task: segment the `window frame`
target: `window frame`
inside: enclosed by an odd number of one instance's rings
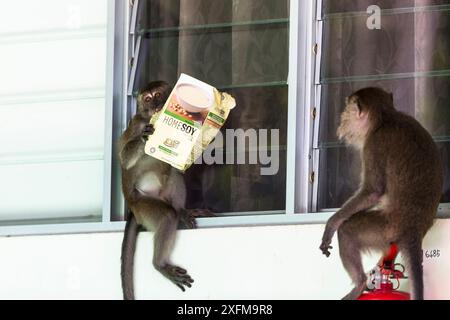
[[[289,1],[289,41],[288,108],[286,198],[285,210],[261,212],[241,212],[216,217],[196,219],[199,228],[262,226],[308,224],[324,224],[337,209],[330,209],[317,212],[317,199],[320,151],[317,147],[320,118],[320,89],[319,74],[321,62],[322,34],[322,0]],[[133,93],[128,92],[129,82],[129,67],[136,51],[135,45],[140,46],[134,34],[134,28],[139,0],[129,1],[114,0],[108,1],[106,89],[106,110],[104,162],[104,188],[102,222],[72,222],[63,220],[59,223],[35,224],[31,221],[25,221],[23,225],[0,226],[0,236],[117,232],[123,231],[125,224],[123,220],[125,205],[121,191],[120,178],[120,169],[115,142],[127,125],[129,117],[135,109],[135,101],[127,98]],[[441,204],[438,210],[437,218],[450,218],[450,204]]]

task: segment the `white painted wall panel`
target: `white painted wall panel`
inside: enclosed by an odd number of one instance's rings
[[[280,226],[245,228],[224,228],[181,231],[172,260],[188,269],[195,281],[194,286],[184,293],[153,270],[151,265],[152,247],[152,233],[140,234],[136,262],[136,296],[141,299],[340,299],[350,288],[350,280],[341,265],[336,244],[331,257],[327,259],[318,251],[323,225],[303,225],[299,226]],[[0,266],[0,299],[121,299],[120,276],[120,250],[122,233],[98,234],[6,238],[0,239],[0,250],[3,262]],[[425,294],[427,299],[450,299],[450,280],[447,272],[450,268],[450,243],[447,236],[450,232],[450,220],[438,220],[424,242],[424,249],[441,249],[441,255],[438,259],[424,259],[425,281]],[[366,269],[371,268],[378,259],[378,255],[365,258]]]

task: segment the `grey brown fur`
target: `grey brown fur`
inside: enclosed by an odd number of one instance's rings
[[[193,280],[189,275],[186,270],[170,263],[169,258],[175,241],[177,226],[181,224],[189,228],[195,227],[195,217],[211,215],[208,210],[185,210],[186,188],[182,175],[169,165],[144,153],[145,143],[149,135],[153,133],[153,128],[149,123],[151,116],[162,108],[170,93],[171,89],[167,83],[160,81],[149,83],[138,96],[138,109],[136,114],[132,119],[128,127],[119,139],[119,154],[122,170],[122,188],[125,199],[131,212],[126,225],[122,249],[122,265],[121,274],[124,299],[134,299],[133,274],[133,264],[137,233],[141,227],[154,232],[154,244],[153,267],[184,291],[186,287],[191,287]]]
[[[411,299],[423,299],[422,240],[433,223],[438,207],[443,185],[443,168],[438,150],[429,133],[413,118],[396,110],[393,105],[392,95],[378,88],[365,88],[354,93],[349,97],[346,109],[342,115],[338,135],[348,143],[360,150],[362,161],[361,183],[358,190],[326,224],[320,248],[325,255],[329,257],[333,233],[338,232],[339,247],[342,263],[356,286],[344,299],[356,299],[365,289],[366,276],[363,269],[361,258],[361,252],[368,249],[375,249],[387,251],[391,243],[396,243],[405,259],[407,269],[411,282]]]

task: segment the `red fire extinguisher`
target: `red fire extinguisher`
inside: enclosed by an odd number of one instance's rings
[[[369,290],[368,292],[364,292],[357,300],[410,300],[410,295],[408,293],[397,290],[400,284],[399,279],[403,279],[405,278],[403,265],[394,262],[398,252],[398,248],[396,244],[391,244],[390,250],[388,254],[380,260],[378,264],[370,273],[367,285]],[[390,279],[395,279],[397,283],[396,289]]]

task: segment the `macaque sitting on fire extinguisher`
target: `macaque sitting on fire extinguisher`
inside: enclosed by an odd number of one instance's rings
[[[366,288],[366,275],[363,269],[361,254],[366,249],[376,249],[387,252],[391,244],[395,243],[403,255],[411,282],[411,299],[423,299],[422,240],[432,225],[437,211],[443,184],[443,168],[437,147],[429,133],[413,118],[395,109],[392,95],[379,88],[364,88],[354,93],[347,99],[345,109],[341,116],[341,121],[337,131],[338,137],[346,143],[360,151],[362,162],[361,182],[358,191],[327,221],[320,248],[327,258],[330,254],[332,236],[337,230],[338,236],[340,257],[355,286],[343,299],[357,299]]]

